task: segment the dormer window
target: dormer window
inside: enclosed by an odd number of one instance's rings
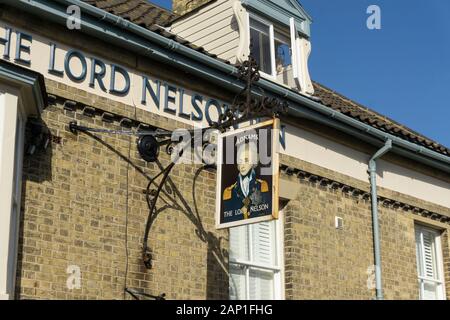
[[[314,89],[308,72],[308,59],[311,51],[310,36],[310,27],[312,20],[297,0],[238,0],[219,3],[213,1],[198,10],[175,21],[171,26],[171,31],[188,40],[234,65],[242,63],[247,60],[250,54],[256,59],[260,69],[261,76],[273,82],[306,95],[313,95]],[[182,0],[175,0],[183,6]]]
[[[253,15],[249,15],[250,53],[256,60],[263,75],[279,83],[281,83],[291,88],[297,87],[294,77],[292,43],[289,32],[271,23]]]
[[[274,64],[272,60],[274,60],[274,56],[272,48],[273,38],[273,26],[269,24],[265,24],[256,20],[252,18],[250,20],[250,36],[251,54],[257,62],[261,71],[268,75],[273,75],[273,69]]]
[[[271,23],[255,17],[251,16],[249,20],[250,32],[251,54],[256,60],[261,71],[267,76],[289,86],[294,86],[292,70],[292,52],[289,37]]]

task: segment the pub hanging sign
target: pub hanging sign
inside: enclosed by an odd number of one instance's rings
[[[217,170],[216,211],[216,228],[219,229],[270,220],[278,218],[278,174],[279,167],[278,162],[279,120],[275,118],[271,120],[221,134],[218,136],[217,151],[218,149]]]

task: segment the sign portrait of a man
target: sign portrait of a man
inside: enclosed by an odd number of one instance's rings
[[[267,198],[270,194],[268,184],[265,180],[256,178],[256,169],[259,163],[258,156],[257,146],[255,142],[246,142],[238,146],[237,151],[237,167],[239,172],[235,183],[225,189],[223,193],[224,209],[225,211],[236,210],[240,209],[244,219],[248,219],[251,214],[251,206],[258,206],[265,203],[268,208],[271,199]]]
[[[218,164],[217,209],[217,227],[221,228],[273,219],[277,207],[274,203],[274,199],[277,195],[274,174],[277,175],[278,160],[274,151],[277,134],[275,128],[274,121],[269,121],[264,123],[226,133],[219,137],[220,160]]]

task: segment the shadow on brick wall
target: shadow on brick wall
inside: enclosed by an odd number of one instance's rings
[[[228,250],[221,247],[222,243],[225,239],[216,235],[212,232],[205,230],[199,211],[196,195],[196,184],[201,173],[205,171],[214,170],[212,166],[205,165],[197,169],[194,175],[192,183],[192,194],[193,206],[189,205],[188,201],[183,196],[170,177],[168,178],[166,192],[173,194],[173,205],[167,205],[160,207],[152,217],[151,224],[153,223],[157,216],[162,211],[168,208],[179,210],[189,219],[196,228],[195,232],[200,241],[207,244],[207,268],[206,299],[211,300],[222,299],[228,299]],[[163,167],[158,161],[158,166],[162,171]],[[177,200],[181,201],[178,204]]]
[[[41,183],[42,182],[52,180],[52,148],[53,140],[58,141],[57,137],[51,135],[46,123],[41,119],[32,119],[28,120],[25,132],[25,142],[23,164],[23,182],[30,181]]]
[[[153,224],[159,215],[164,213],[168,209],[176,210],[183,213],[196,228],[195,233],[199,240],[207,245],[207,255],[206,253],[207,268],[206,299],[228,299],[228,250],[222,248],[222,243],[225,239],[216,235],[212,232],[206,230],[202,221],[197,204],[196,193],[196,182],[201,173],[210,170],[214,169],[210,166],[202,166],[196,170],[192,183],[192,201],[193,205],[190,205],[188,200],[182,195],[179,189],[169,176],[164,187],[161,192],[161,196],[155,211],[151,216],[150,223],[150,233]],[[99,137],[88,132],[84,134],[98,142],[121,158],[125,162],[129,163],[131,167],[148,180],[152,179],[140,166],[136,165],[133,161],[110,145]],[[143,273],[147,272],[142,261],[139,272]],[[160,171],[165,167],[157,160],[156,164]],[[153,244],[150,240],[148,244],[151,250]],[[139,290],[147,290],[152,288],[139,288]],[[155,181],[153,188],[158,187]]]
[[[194,204],[194,208],[197,218],[198,224],[197,226],[199,233],[198,235],[200,239],[208,244],[207,261],[207,270],[206,299],[210,300],[221,299],[228,299],[229,295],[228,288],[229,281],[228,268],[228,250],[223,248],[221,243],[224,239],[222,237],[218,237],[211,232],[206,232],[203,228],[197,204],[196,195],[196,183],[198,178],[202,171],[214,169],[210,166],[202,166],[196,172],[193,180],[192,191]]]
[[[31,183],[40,183],[52,180],[52,154],[53,156],[52,144],[59,141],[53,138],[45,122],[41,119],[32,119],[28,119],[25,131],[22,176],[21,201],[21,208],[19,232],[19,240],[17,250],[18,254],[16,270],[15,299],[19,299],[21,290],[21,276],[23,269],[23,251],[24,227],[25,207],[28,214],[37,215],[36,209],[38,205],[37,201],[36,191],[27,186]],[[40,191],[50,196],[54,194],[55,190],[51,187],[46,187]],[[29,227],[29,232],[33,232],[32,228],[36,226],[32,223]],[[37,188],[44,188],[42,185]]]

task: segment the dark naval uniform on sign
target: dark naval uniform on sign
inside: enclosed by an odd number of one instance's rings
[[[251,218],[252,217],[265,215],[271,213],[271,201],[268,183],[264,180],[255,178],[255,173],[253,172],[247,177],[243,178],[239,174],[235,183],[225,189],[223,193],[223,212],[232,212],[232,216],[228,215],[225,222],[228,222]],[[256,210],[252,210],[253,207]]]

